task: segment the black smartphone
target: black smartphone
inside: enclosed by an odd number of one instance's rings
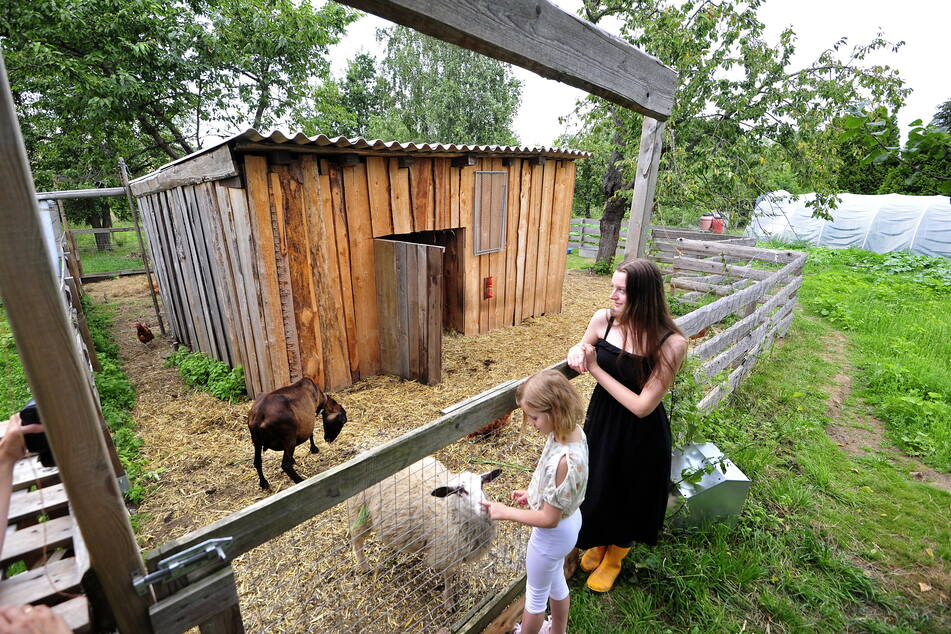
[[[25,445],[29,452],[38,454],[41,464],[46,467],[56,466],[45,433],[41,432],[39,433],[33,433],[23,434]],[[35,402],[31,399],[20,411],[20,416],[21,426],[33,424],[41,424],[40,417]]]

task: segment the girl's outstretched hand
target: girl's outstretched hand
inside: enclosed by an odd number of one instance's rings
[[[507,519],[507,511],[509,507],[500,502],[493,502],[484,501],[480,502],[492,520],[496,520]]]
[[[510,499],[514,502],[519,506],[527,506],[528,502],[528,496],[526,490],[516,490],[511,492]]]

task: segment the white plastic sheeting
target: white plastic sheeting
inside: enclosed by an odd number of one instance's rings
[[[833,248],[859,248],[881,253],[893,251],[907,251],[922,255],[951,257],[951,198],[943,196],[916,196],[896,194],[878,195],[840,194],[838,207],[831,212],[832,221],[812,217],[812,208],[805,204],[814,199],[816,194],[804,194],[795,199],[787,192],[781,190],[760,196],[745,235],[759,239],[774,238],[789,242],[802,241]]]

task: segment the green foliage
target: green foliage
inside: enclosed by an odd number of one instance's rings
[[[380,70],[387,97],[382,114],[372,117],[367,132],[370,137],[404,141],[515,145],[517,139],[511,126],[519,104],[521,84],[504,63],[421,34],[407,27],[396,26],[380,32],[379,37],[386,40],[387,51]]]
[[[105,306],[93,303],[87,296],[83,296],[83,307],[92,339],[101,365],[101,371],[94,373],[104,420],[112,436],[116,450],[130,483],[130,487],[124,496],[132,504],[137,505],[142,502],[159,476],[159,471],[149,470],[147,461],[141,456],[140,451],[143,442],[136,432],[132,411],[135,405],[135,389],[122,368],[118,358],[119,350],[112,337],[111,330],[114,312]]]
[[[240,365],[232,369],[224,363],[208,357],[200,352],[191,352],[184,348],[180,348],[165,360],[166,367],[177,366],[184,381],[190,386],[209,393],[217,398],[231,402],[237,402],[246,398],[246,390],[243,369]]]
[[[843,192],[858,194],[877,194],[886,176],[895,164],[895,160],[869,164],[864,160],[868,153],[864,145],[855,138],[843,138],[837,148],[837,154],[841,163],[836,176],[836,187]],[[885,108],[880,107],[873,112],[865,115],[869,123],[874,122],[882,131],[883,142],[889,145],[898,145],[899,134],[895,114],[890,115]],[[844,122],[841,118],[833,122],[832,134],[837,134],[841,138],[845,136]]]
[[[20,410],[30,397],[31,391],[21,364],[12,331],[7,321],[6,313],[0,305],[0,377],[2,377],[3,387],[0,391],[0,420],[4,420],[14,413]]]
[[[608,276],[612,275],[616,270],[619,259],[617,256],[613,259],[608,261],[600,261],[592,265],[592,270],[596,275]]]
[[[0,40],[37,188],[48,189],[117,184],[116,157],[127,156],[134,174],[194,151],[207,133],[229,134],[234,128],[250,125],[265,127],[297,123],[308,104],[311,89],[329,79],[328,47],[336,42],[357,13],[331,2],[316,8],[310,3],[293,0],[233,0],[181,2],[174,0],[40,0],[10,3],[0,17]]]
[[[792,192],[815,191],[820,194],[816,209],[821,214],[833,202],[838,164],[835,148],[838,140],[827,131],[831,122],[860,100],[896,110],[908,94],[896,72],[885,66],[869,66],[863,63],[872,52],[898,48],[879,35],[867,44],[851,47],[841,39],[804,67],[792,66],[797,35],[787,27],[774,42],[768,41],[759,14],[762,1],[729,0],[725,2],[654,0],[627,0],[607,2],[585,1],[583,15],[594,22],[609,16],[621,22],[622,37],[655,56],[678,72],[680,78],[672,115],[665,124],[663,146],[655,197],[661,218],[667,205],[682,211],[675,224],[693,224],[702,212],[718,210],[728,217],[733,226],[742,224],[761,192],[784,188]],[[611,174],[610,160],[603,184],[615,181],[630,189],[641,128],[641,117],[613,107],[599,99],[589,98],[574,113],[582,129],[615,128],[621,135],[620,143],[607,131],[599,137],[617,148],[623,177]]]
[[[941,470],[951,471],[951,329],[947,317],[951,312],[951,262],[945,259],[902,253],[877,254],[858,250],[836,250],[812,248],[801,299],[809,310],[849,333],[855,346],[859,372],[857,383],[863,396],[874,408],[875,414],[886,423],[888,435],[902,450]]]

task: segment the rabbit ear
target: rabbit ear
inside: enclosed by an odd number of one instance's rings
[[[450,495],[456,494],[465,489],[461,484],[456,486],[441,486],[435,489],[431,493],[431,495],[442,498],[447,497]]]
[[[502,471],[500,468],[498,468],[486,473],[480,475],[483,486],[484,485],[492,481],[501,475]]]

